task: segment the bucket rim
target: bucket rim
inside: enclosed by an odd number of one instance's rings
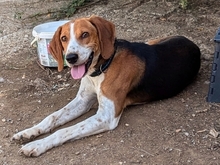
[[[61,20],[63,21],[59,21],[45,22],[47,23],[40,24],[34,27],[32,31],[32,35],[37,38],[42,38],[51,39],[53,36],[56,30],[55,31],[47,32],[43,32],[42,29],[44,29],[48,28],[52,26],[56,29],[60,26],[70,21],[71,20]]]

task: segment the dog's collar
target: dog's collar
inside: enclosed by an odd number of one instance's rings
[[[108,59],[102,64],[98,67],[97,68],[94,72],[89,75],[92,77],[98,76],[106,70],[110,65],[116,53],[117,47],[117,40],[115,40],[114,47],[114,51],[110,58]]]

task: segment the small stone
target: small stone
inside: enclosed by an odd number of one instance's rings
[[[189,133],[187,132],[183,133],[186,135],[184,136],[189,136]]]
[[[79,155],[80,153],[81,152],[76,152],[75,155]]]
[[[169,152],[173,151],[172,147],[171,149],[170,147],[168,151]]]
[[[182,97],[181,99],[181,102],[184,103],[185,103],[185,101]]]
[[[202,40],[198,40],[197,43],[200,44],[202,43]]]
[[[126,123],[125,126],[129,127],[128,126],[130,125]]]
[[[61,75],[57,75],[58,80],[59,79],[63,77]]]
[[[100,138],[104,135],[100,134],[95,137]]]
[[[0,77],[0,83],[3,83],[5,81],[4,78]]]
[[[4,118],[3,117],[2,122],[6,122],[6,119]]]
[[[210,81],[209,82],[208,80],[204,82],[204,84],[209,85]]]
[[[193,114],[192,113],[192,117],[195,117],[197,115]]]
[[[174,132],[178,133],[182,131],[182,129],[176,129],[176,131]]]

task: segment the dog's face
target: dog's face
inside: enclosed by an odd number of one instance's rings
[[[58,62],[58,69],[60,72],[63,68],[63,64],[64,62],[63,58],[65,58],[67,64],[71,69],[71,73],[74,79],[78,79],[82,78],[87,72],[90,68],[96,64],[99,56],[101,55],[103,59],[108,59],[114,51],[115,32],[115,28],[112,23],[101,18],[96,16],[91,16],[93,17],[77,19],[69,22],[58,28],[53,37],[50,43],[50,51],[53,56]]]

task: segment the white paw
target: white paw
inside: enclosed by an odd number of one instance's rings
[[[28,128],[30,129],[26,129],[13,135],[12,140],[19,141],[29,141],[33,139],[37,136],[41,134],[42,133],[38,130],[40,129],[32,128]]]
[[[43,140],[36,140],[38,141],[31,142],[23,146],[22,147],[19,151],[19,154],[24,154],[26,156],[32,157],[36,157],[40,155],[46,151],[47,149],[46,145],[43,144],[43,142],[40,142]]]

